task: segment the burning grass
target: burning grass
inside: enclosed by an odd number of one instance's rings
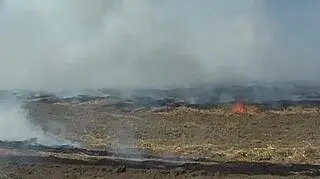
[[[97,106],[96,108],[83,106],[79,107],[75,106],[72,113],[68,111],[66,116],[66,111],[64,106],[53,105],[39,106],[48,108],[47,111],[55,111],[50,108],[55,108],[57,112],[52,114],[42,109],[38,111],[43,112],[41,119],[48,119],[57,120],[65,118],[64,122],[70,126],[70,135],[75,136],[84,143],[91,149],[107,149],[114,146],[119,138],[121,142],[129,136],[134,139],[129,147],[141,148],[155,155],[172,156],[181,156],[197,158],[205,158],[213,160],[224,161],[238,160],[239,161],[259,161],[297,163],[320,163],[319,121],[320,113],[320,108],[290,107],[284,109],[274,110],[264,110],[258,106],[245,104],[245,113],[234,113],[232,110],[232,105],[227,105],[202,109],[183,106],[157,111],[145,109],[132,112],[129,117],[125,112],[118,115],[110,115],[114,112],[112,107],[107,108],[102,106]],[[81,124],[85,124],[86,128],[84,132]],[[302,143],[307,140],[310,144]]]
[[[139,117],[132,119],[122,119],[122,127],[129,126],[132,134],[137,136],[134,147],[147,151],[154,155],[175,156],[181,156],[195,158],[204,158],[221,161],[232,161],[271,162],[294,163],[320,163],[320,150],[317,138],[319,124],[318,119],[319,109],[315,108],[308,108],[294,107],[276,111],[260,111],[253,113],[234,114],[229,107],[225,107],[206,109],[198,109],[186,107],[177,107],[168,111],[154,112],[152,111],[134,114]],[[103,135],[99,135],[104,131],[98,132],[96,131],[85,136],[84,141],[92,148],[105,149],[117,142],[115,134]],[[303,143],[302,140],[309,141],[314,145]],[[246,105],[247,111],[252,106]],[[111,122],[120,119],[112,119]],[[136,123],[135,127],[130,124]],[[105,126],[101,128],[108,130]],[[109,124],[102,124],[106,126]]]

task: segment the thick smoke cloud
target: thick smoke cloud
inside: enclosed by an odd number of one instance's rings
[[[240,1],[236,0],[205,0],[201,1],[181,0],[170,1],[142,0],[44,0],[2,0],[0,12],[0,80],[1,88],[57,89],[62,88],[91,88],[123,86],[151,86],[156,87],[174,84],[179,85],[188,85],[193,83],[210,82],[216,83],[227,81],[297,79],[295,78],[308,79],[315,74],[314,64],[307,59],[314,57],[306,49],[301,52],[291,53],[290,48],[283,49],[287,44],[285,40],[281,40],[277,37],[279,25],[270,15],[267,1],[253,0]],[[296,71],[299,66],[302,72],[298,76]],[[293,62],[304,65],[293,65]]]

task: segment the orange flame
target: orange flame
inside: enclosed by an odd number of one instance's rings
[[[239,100],[237,100],[237,102],[233,105],[232,109],[232,113],[237,114],[242,114],[246,112],[246,109],[244,104]]]

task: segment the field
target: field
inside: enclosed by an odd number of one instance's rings
[[[320,108],[305,108],[293,107],[280,110],[255,111],[250,113],[238,114],[233,114],[231,107],[223,107],[203,109],[198,109],[187,107],[180,107],[152,110],[145,108],[139,108],[129,111],[121,107],[112,105],[108,106],[98,103],[62,103],[32,102],[25,106],[33,123],[41,125],[44,131],[57,135],[79,144],[88,149],[103,150],[135,156],[151,155],[160,156],[165,158],[184,157],[201,161],[221,163],[228,162],[242,162],[242,166],[236,164],[233,171],[231,164],[226,164],[214,171],[199,168],[195,169],[177,167],[171,170],[145,169],[136,169],[124,166],[96,166],[81,164],[60,164],[56,163],[28,164],[15,165],[10,162],[3,166],[6,172],[3,176],[14,178],[41,178],[49,174],[51,178],[195,178],[211,178],[216,175],[222,178],[282,178],[307,178],[313,176],[319,176],[320,152],[320,119]],[[292,165],[291,169],[274,169],[265,167],[263,171],[259,165],[264,163]],[[312,167],[312,171],[299,171],[299,167]],[[61,158],[81,158],[81,157],[65,155]],[[291,164],[300,164],[295,166]]]

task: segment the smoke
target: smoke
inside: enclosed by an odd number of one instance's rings
[[[253,64],[257,46],[260,42],[256,29],[259,23],[259,3],[249,0],[230,5],[221,1],[204,1],[200,2],[188,1],[152,1],[142,0],[136,1],[124,0],[120,1],[104,0],[91,1],[87,0],[59,0],[51,1],[31,0],[23,2],[17,0],[3,1],[0,18],[1,27],[0,32],[0,72],[0,83],[3,88],[73,88],[119,86],[160,86],[173,84],[184,85],[201,81],[239,76],[240,78],[253,69],[248,66]]]
[[[50,134],[43,131],[40,125],[37,125],[31,122],[31,119],[28,118],[28,113],[21,106],[21,102],[14,100],[4,100],[6,101],[1,101],[0,106],[0,140],[5,141],[21,141],[28,140],[33,138],[37,138],[37,143],[45,145],[52,145],[71,144],[71,142],[65,140]]]
[[[130,86],[156,87],[174,84],[179,85],[187,85],[195,83],[258,80],[292,80],[297,79],[308,80],[315,76],[317,69],[315,64],[318,52],[309,48],[316,46],[309,44],[300,44],[300,48],[293,48],[292,43],[283,37],[286,32],[294,30],[285,25],[286,19],[279,21],[280,14],[273,18],[274,12],[269,10],[279,5],[275,1],[253,0],[238,1],[234,0],[205,0],[201,1],[181,0],[170,1],[142,0],[91,0],[30,0],[26,1],[14,0],[2,0],[0,7],[0,83],[2,88],[55,89],[78,88],[90,88]],[[298,19],[297,24],[309,18],[309,25],[315,23],[319,13],[314,13]],[[284,5],[282,11],[290,14]],[[310,12],[318,12],[316,7]],[[291,14],[299,15],[294,10]],[[300,36],[297,31],[293,36]],[[287,3],[287,7],[294,6]]]

